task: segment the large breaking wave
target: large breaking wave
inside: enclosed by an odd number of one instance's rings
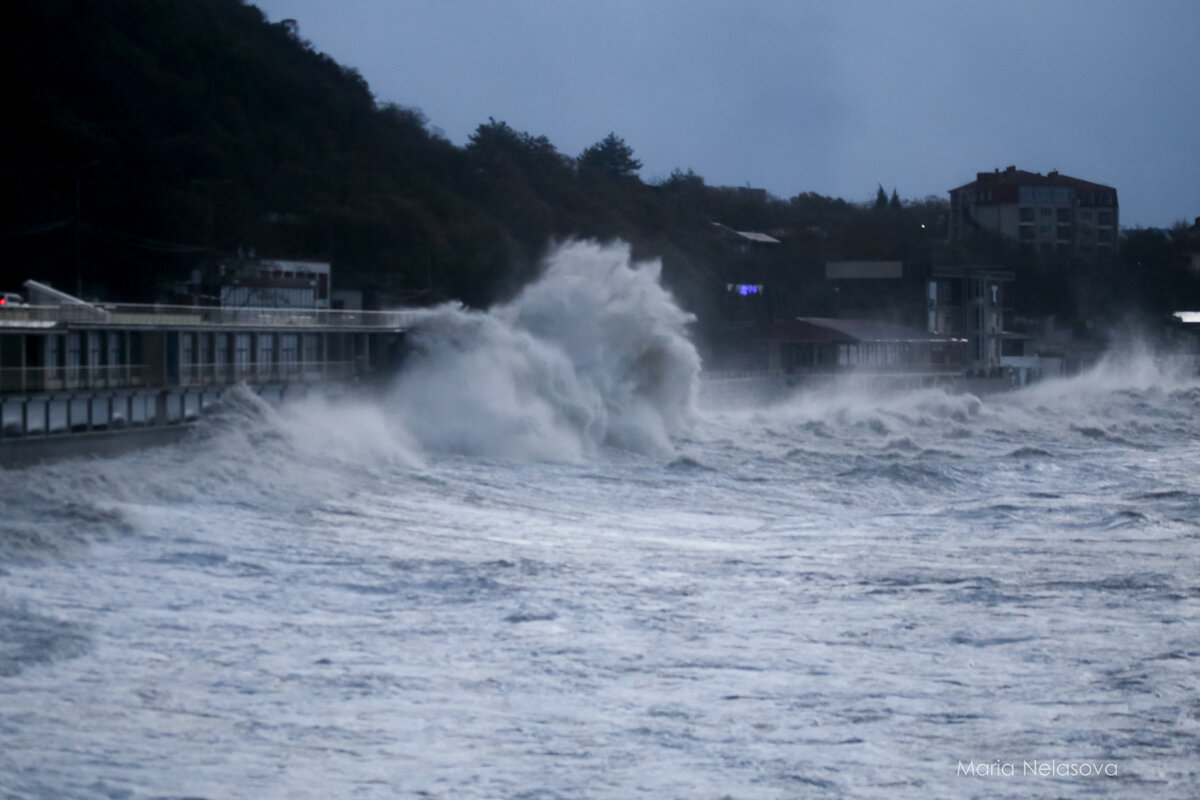
[[[680,309],[659,282],[659,262],[633,262],[628,245],[570,242],[550,253],[542,276],[511,302],[480,313],[449,304],[423,313],[411,333],[413,351],[394,391],[394,405],[408,432],[425,448],[492,456],[576,460],[606,445],[657,455],[672,452],[670,437],[684,431],[691,421],[693,394],[701,362],[685,331],[692,316]]]
[[[570,242],[550,253],[542,277],[510,302],[482,312],[449,305],[421,312],[412,332],[413,352],[395,383],[381,397],[309,398],[274,409],[244,386],[232,388],[181,444],[131,453],[103,463],[77,459],[0,472],[0,490],[9,513],[0,518],[0,564],[155,527],[155,519],[169,506],[173,515],[214,501],[232,512],[291,515],[331,497],[347,497],[378,474],[422,469],[426,454],[450,453],[519,459],[575,462],[610,446],[656,456],[672,455],[672,439],[692,424],[692,397],[701,362],[684,330],[691,319],[659,284],[659,264],[633,262],[628,246]]]

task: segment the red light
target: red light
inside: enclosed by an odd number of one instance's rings
[[[0,306],[6,305],[7,301],[7,297],[0,297]]]

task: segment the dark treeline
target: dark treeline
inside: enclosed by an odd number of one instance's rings
[[[336,285],[372,289],[381,302],[428,303],[454,298],[479,306],[510,295],[533,276],[548,243],[569,237],[628,240],[637,256],[662,258],[666,282],[706,328],[714,331],[744,323],[724,287],[731,281],[770,284],[768,316],[832,313],[834,303],[823,280],[823,263],[830,258],[989,259],[1014,266],[1030,281],[1023,302],[1031,313],[1064,313],[1114,296],[1154,308],[1171,305],[1177,253],[1159,242],[1141,242],[1137,263],[1117,261],[1103,280],[1056,285],[1079,270],[1027,265],[1003,243],[983,239],[956,253],[945,246],[947,202],[939,198],[903,202],[880,187],[877,202],[859,205],[806,192],[785,200],[755,190],[710,186],[690,170],[647,184],[632,148],[617,134],[599,131],[597,143],[576,156],[560,153],[550,141],[494,119],[481,123],[464,148],[451,144],[415,109],[377,103],[363,77],[312,49],[293,20],[271,25],[259,9],[240,0],[106,0],[16,0],[6,4],[0,46],[9,112],[0,130],[0,238],[6,252],[0,277],[8,290],[29,276],[106,299],[154,300],[170,282],[212,272],[240,252],[266,257],[330,260]],[[741,248],[714,221],[735,230],[765,231],[782,241],[776,246]]]

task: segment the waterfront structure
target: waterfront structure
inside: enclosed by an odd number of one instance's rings
[[[1005,291],[1015,278],[1013,272],[974,265],[943,265],[930,268],[926,283],[926,330],[931,333],[959,336],[967,340],[968,345],[963,354],[963,365],[967,374],[995,376],[1005,365],[1005,355],[1015,355],[1014,348],[1025,338],[1005,331]],[[1019,384],[1025,384],[1027,375],[1019,378]],[[1024,345],[1020,344],[1022,354]]]
[[[968,376],[996,376],[1006,365],[1003,359],[1017,345],[1009,344],[1009,352],[1005,353],[1005,343],[1020,339],[1005,330],[1006,290],[1014,278],[1013,272],[976,265],[929,265],[895,260],[891,261],[832,261],[826,263],[826,279],[833,287],[840,317],[854,319],[868,319],[921,330],[929,334],[965,340],[968,346],[957,349],[960,369]],[[1027,376],[1020,376],[1018,382],[1023,384]]]
[[[1119,208],[1117,190],[1113,187],[1068,176],[1052,171],[1044,175],[1009,166],[1002,171],[977,173],[976,180],[950,190],[949,239],[959,241],[977,231],[993,231],[1018,243],[1022,250],[1037,255],[1074,256],[1086,261],[1110,260],[1118,250]]]
[[[963,375],[961,350],[968,344],[962,338],[925,332],[894,323],[876,320],[800,317],[773,323],[766,332],[770,370],[795,379],[806,379],[854,374],[897,379],[906,385],[924,386],[950,383]]]
[[[780,240],[764,232],[752,231],[739,231],[718,222],[711,222],[713,228],[721,235],[723,239],[733,244],[739,253],[747,253],[753,248],[764,246],[771,246],[780,244]]]
[[[85,434],[107,434],[179,427],[195,419],[230,387],[243,382],[268,401],[277,402],[317,389],[337,391],[390,374],[401,360],[404,334],[412,312],[333,311],[322,309],[142,305],[89,303],[32,281],[25,282],[27,304],[6,304],[0,311],[0,460],[6,460],[23,445]]]
[[[237,269],[224,276],[220,289],[220,304],[226,307],[307,308],[330,309],[331,287],[331,265],[327,262],[258,260],[241,263]]]
[[[1193,275],[1200,276],[1200,217],[1196,217],[1193,225],[1188,228],[1185,234],[1186,238],[1187,255],[1189,267]]]

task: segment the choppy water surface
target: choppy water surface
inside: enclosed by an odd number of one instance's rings
[[[626,352],[538,351],[553,325],[521,303],[489,319],[445,309],[415,373],[464,397],[474,390],[487,409],[443,412],[411,384],[383,403],[269,411],[245,396],[180,447],[0,473],[0,798],[420,797],[655,798],[1195,797],[1200,791],[1200,481],[1200,383],[1164,375],[1144,359],[1110,364],[1079,378],[982,400],[930,391],[878,396],[853,386],[796,396],[772,408],[688,411],[671,389],[644,376],[687,373],[690,357],[671,333],[682,319],[628,338],[652,344],[620,369],[642,377],[622,382],[602,371]],[[645,274],[626,292],[658,304]],[[610,344],[630,326],[592,334]],[[1054,775],[1029,774],[1027,766],[1050,762]]]

